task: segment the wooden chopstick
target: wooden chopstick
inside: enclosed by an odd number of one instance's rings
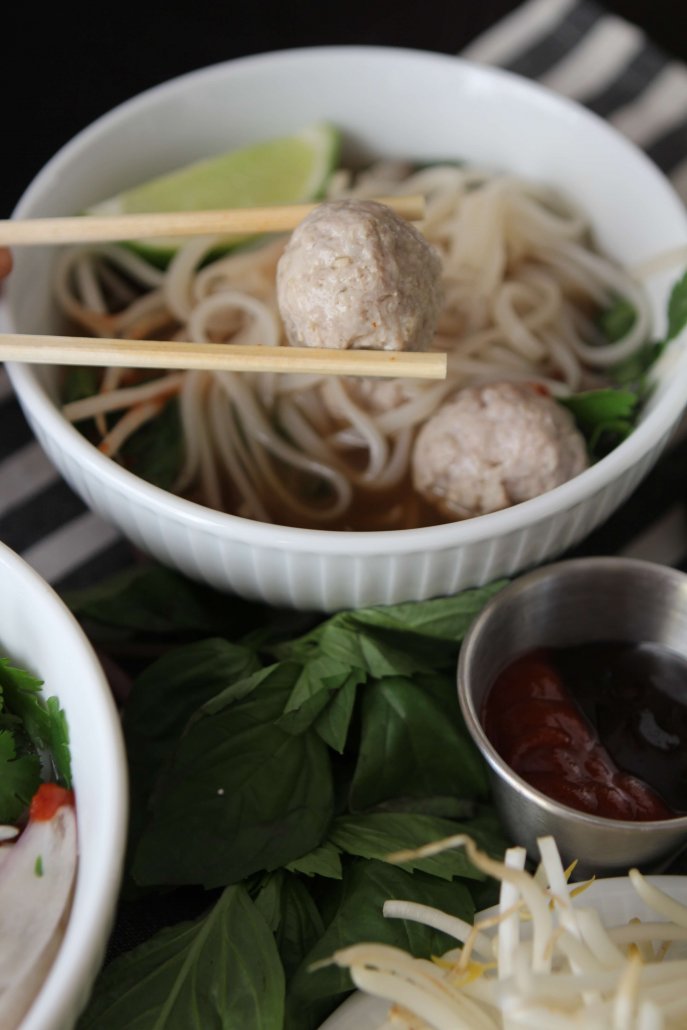
[[[265,372],[429,379],[446,379],[447,359],[445,353],[348,349],[344,350],[283,346],[276,347],[221,344],[206,344],[164,341],[140,341],[43,335],[0,333],[0,360],[46,364],[172,369],[190,369],[245,372]]]
[[[259,208],[101,216],[54,217],[34,219],[0,220],[0,246],[20,246],[40,244],[55,244],[122,241],[158,237],[248,234],[291,230],[318,204],[300,204]],[[379,202],[391,207],[404,219],[414,221],[424,217],[424,198],[421,194],[377,198]]]

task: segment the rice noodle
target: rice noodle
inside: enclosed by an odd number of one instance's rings
[[[468,167],[433,166],[410,173],[407,165],[396,162],[374,166],[354,179],[345,171],[332,177],[331,195],[360,197],[421,191],[427,197],[423,232],[442,257],[445,298],[433,349],[449,352],[449,376],[445,383],[406,383],[391,402],[380,402],[387,384],[309,376],[244,375],[227,380],[219,374],[182,373],[176,393],[187,453],[176,486],[215,508],[228,504],[250,518],[348,528],[359,492],[375,492],[376,519],[390,528],[407,526],[409,500],[399,500],[408,472],[416,430],[448,394],[463,386],[506,379],[541,383],[555,396],[564,396],[599,380],[610,366],[638,350],[649,334],[649,306],[642,287],[619,267],[590,249],[590,226],[578,208],[541,185]],[[136,339],[160,336],[199,342],[286,344],[276,302],[275,268],[285,242],[282,236],[205,263],[219,242],[209,236],[183,244],[165,273],[153,268],[132,251],[116,246],[75,247],[63,252],[56,267],[55,296],[64,314],[92,334]],[[105,373],[98,397],[65,407],[67,418],[96,417],[99,435],[108,433],[104,414],[122,401],[134,405],[155,396],[136,386],[122,387],[119,374]],[[638,314],[625,338],[609,346],[594,325],[594,313],[618,297],[628,299]]]
[[[177,393],[185,377],[180,373],[169,373],[163,377],[145,382],[136,386],[119,389],[114,389],[65,405],[62,412],[69,421],[76,422],[99,414],[118,410],[147,401],[155,397],[167,396]]]
[[[129,437],[145,424],[159,414],[162,406],[159,401],[148,401],[131,408],[118,421],[114,428],[105,435],[99,445],[99,449],[105,454],[112,457],[118,453]]]

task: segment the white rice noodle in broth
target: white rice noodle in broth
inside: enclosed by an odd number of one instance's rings
[[[422,231],[442,256],[445,299],[432,348],[450,355],[447,382],[336,379],[327,377],[187,372],[173,381],[185,440],[185,460],[174,488],[209,505],[255,519],[321,528],[404,528],[443,520],[411,489],[409,469],[415,431],[449,394],[464,386],[507,380],[539,383],[556,397],[604,383],[608,367],[636,351],[649,337],[649,309],[641,287],[622,270],[593,250],[593,231],[582,212],[547,188],[510,176],[487,174],[469,167],[434,166],[408,174],[408,168],[386,162],[354,178],[342,171],[332,177],[331,196],[364,198],[393,193],[423,193],[428,201]],[[166,272],[159,271],[125,248],[109,246],[66,249],[59,261],[54,291],[65,315],[94,335],[286,346],[276,298],[275,271],[285,240],[278,236],[206,263],[220,241],[208,238],[192,240],[179,250]],[[106,371],[90,413],[112,456],[151,414],[151,399],[140,373]],[[628,335],[612,345],[603,339],[594,322],[600,311],[621,297],[637,311]],[[105,410],[121,412],[122,428],[105,427]],[[146,404],[135,418],[126,412]]]

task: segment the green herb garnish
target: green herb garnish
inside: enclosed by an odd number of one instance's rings
[[[71,787],[71,775],[67,725],[64,714],[55,698],[44,701],[40,693],[42,682],[26,671],[13,667],[8,658],[0,658],[0,823],[13,823],[20,819],[43,779],[41,758],[45,757],[53,763],[58,780],[64,786]]]
[[[680,333],[687,323],[687,271],[672,289],[668,305],[668,326],[666,337],[661,341],[645,343],[637,352],[608,371],[614,386],[576,393],[569,397],[560,399],[560,403],[569,409],[586,440],[590,456],[596,460],[612,450],[634,430],[643,406],[651,392],[650,370],[664,351],[668,342]],[[599,325],[609,342],[613,343],[620,339],[632,328],[636,315],[628,300],[620,299],[601,315]]]
[[[389,852],[458,832],[469,832],[490,852],[501,855],[505,843],[491,808],[484,766],[462,722],[455,696],[455,664],[460,641],[473,618],[501,584],[425,602],[344,612],[325,618],[272,612],[268,630],[260,606],[229,600],[166,570],[148,567],[70,599],[101,640],[126,629],[126,646],[162,645],[165,652],[136,679],[123,718],[133,789],[127,881],[131,895],[144,890],[184,891],[193,886],[224,891],[198,922],[168,929],[106,967],[81,1025],[87,1028],[217,1026],[238,1030],[250,1026],[313,1030],[352,987],[347,973],[333,968],[311,971],[312,964],[336,948],[372,937],[427,956],[450,948],[452,941],[435,930],[382,918],[382,903],[391,896],[417,900],[471,920],[477,906],[493,900],[481,874],[457,851],[397,868],[385,860]],[[200,632],[205,617],[212,634],[177,647],[175,636]],[[169,599],[177,592],[187,600],[187,619]],[[233,1009],[240,994],[253,997],[254,1009]],[[226,617],[230,602],[244,614],[237,620]],[[244,627],[241,636],[229,640],[231,623]],[[227,918],[228,898],[240,913],[240,918]],[[135,612],[144,630],[136,630],[127,612]],[[229,999],[227,977],[237,978]],[[122,638],[110,638],[115,651]]]

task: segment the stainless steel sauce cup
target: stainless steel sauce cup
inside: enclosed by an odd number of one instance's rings
[[[534,858],[538,856],[536,841],[539,836],[553,834],[564,861],[578,860],[576,879],[590,874],[607,875],[633,867],[650,868],[687,844],[687,816],[648,822],[616,820],[583,813],[551,799],[529,785],[509,767],[492,746],[482,727],[481,714],[487,693],[500,672],[517,657],[540,647],[562,647],[601,641],[646,642],[661,644],[687,658],[687,575],[666,566],[630,559],[605,557],[563,561],[526,574],[495,595],[470,628],[461,650],[458,668],[458,694],[466,726],[488,764],[494,798],[508,835]]]

